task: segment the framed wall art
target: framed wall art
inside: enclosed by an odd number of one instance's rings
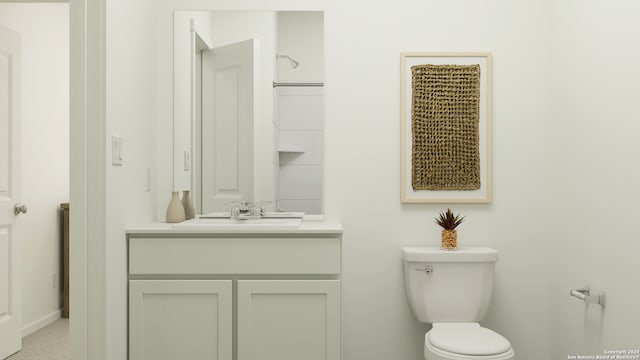
[[[401,59],[401,201],[407,203],[490,203],[492,198],[491,108],[492,100],[492,59],[490,53],[447,53],[403,52]]]

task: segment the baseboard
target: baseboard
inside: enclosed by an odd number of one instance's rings
[[[32,323],[27,325],[22,328],[22,337],[25,337],[42,328],[48,325],[61,318],[61,310],[58,310]]]

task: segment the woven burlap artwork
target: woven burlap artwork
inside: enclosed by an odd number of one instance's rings
[[[412,134],[412,182],[413,190],[476,190],[480,188],[479,132],[478,128],[479,118],[480,84],[480,65],[428,65],[412,66],[412,108],[411,112]]]

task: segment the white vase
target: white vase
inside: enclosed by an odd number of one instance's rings
[[[195,209],[192,200],[190,196],[190,192],[189,190],[185,190],[183,191],[182,204],[185,212],[185,216],[187,220],[195,218]]]
[[[180,200],[179,196],[179,192],[175,191],[172,194],[170,202],[166,212],[166,223],[178,223],[183,221],[186,219],[185,215],[185,211],[183,205]]]

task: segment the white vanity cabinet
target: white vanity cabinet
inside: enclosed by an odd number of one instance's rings
[[[289,231],[254,233],[187,231],[163,231],[146,228],[128,230],[129,344],[129,360],[199,359],[216,360],[339,360],[341,356],[340,331],[340,303],[341,229],[339,225],[315,232]]]

